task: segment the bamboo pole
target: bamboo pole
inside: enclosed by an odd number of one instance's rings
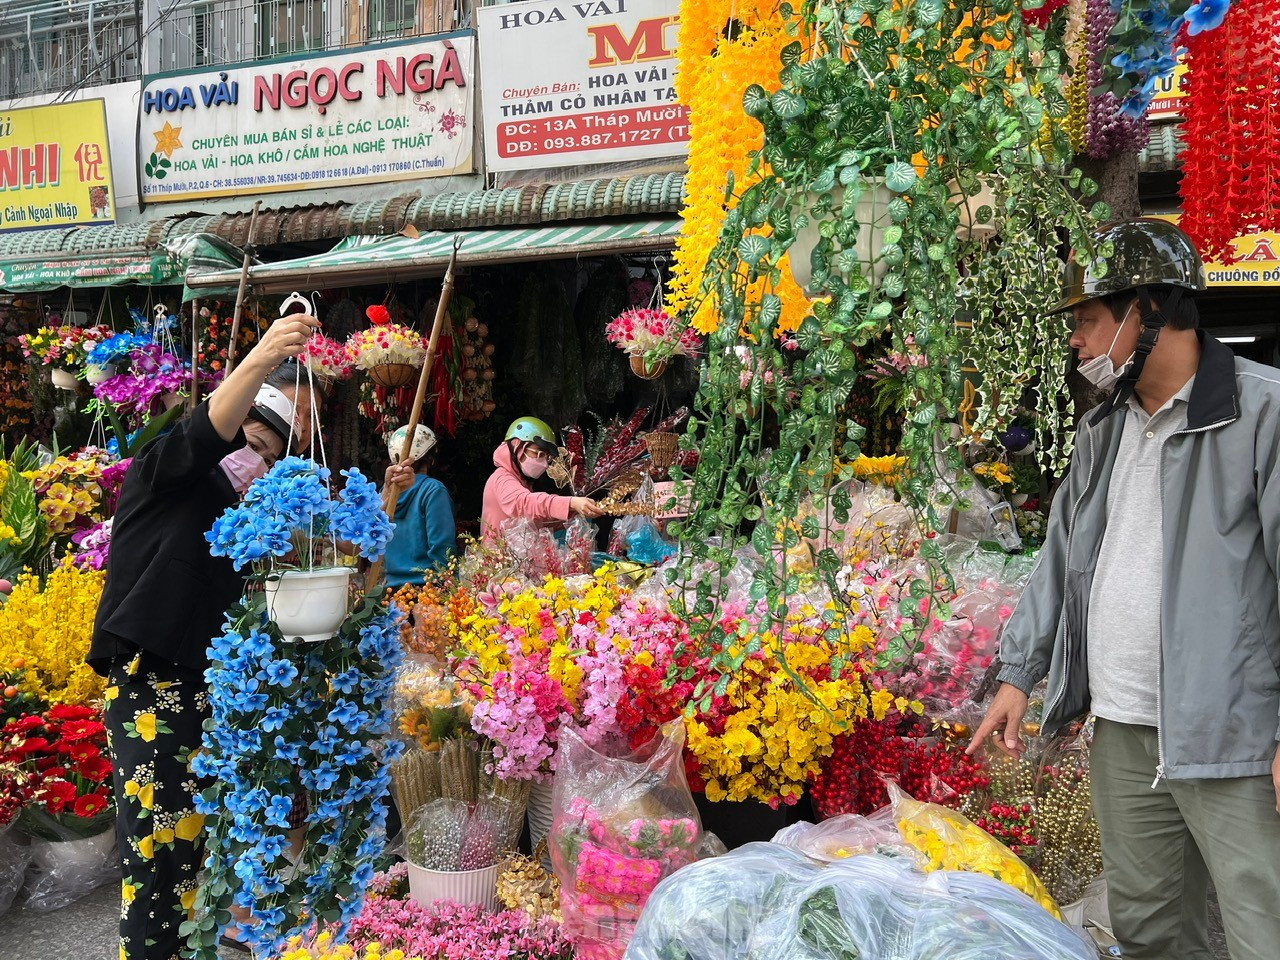
[[[225,374],[229,375],[234,368],[237,343],[254,243],[256,236],[256,223],[262,200],[255,200],[250,221],[231,328],[227,362]]]
[[[439,338],[445,321],[454,286],[456,264],[460,242],[456,238],[446,271],[428,343],[426,356],[421,370],[399,462],[407,462],[420,420],[437,351]],[[371,565],[366,575],[366,591],[373,591],[382,577],[385,562],[381,559]],[[382,498],[383,508],[389,519],[394,521],[397,497],[388,487],[383,490]]]
[[[191,384],[189,396],[189,411],[193,412],[199,402],[199,368],[198,364],[200,335],[199,329],[200,315],[200,297],[195,297],[192,302],[191,377]]]

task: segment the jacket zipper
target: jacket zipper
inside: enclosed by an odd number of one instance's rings
[[[1074,535],[1075,523],[1080,507],[1092,484],[1092,475],[1095,461],[1094,447],[1091,443],[1085,487],[1073,505],[1069,521],[1068,537],[1064,559],[1063,594],[1064,602],[1059,621],[1059,627],[1065,627],[1065,601],[1069,570],[1070,549]],[[1063,628],[1064,640],[1064,657],[1061,687],[1043,711],[1041,721],[1042,725],[1064,694],[1067,686],[1067,671],[1070,658],[1070,633]]]
[[[1165,777],[1165,759],[1163,745],[1162,687],[1163,683],[1163,617],[1161,616],[1158,633],[1159,639],[1159,653],[1157,663],[1156,707],[1157,713],[1157,763],[1156,774],[1151,786],[1153,791]],[[1179,431],[1171,436],[1192,435],[1202,433],[1228,424],[1238,419],[1238,415],[1201,428]],[[1161,446],[1160,463],[1161,536],[1163,541],[1164,503],[1164,447],[1167,440]],[[1164,603],[1162,590],[1162,608]],[[1161,575],[1163,579],[1163,569]]]

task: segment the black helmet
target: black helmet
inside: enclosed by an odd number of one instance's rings
[[[1150,286],[1178,287],[1202,292],[1207,286],[1204,264],[1191,239],[1172,222],[1155,218],[1136,218],[1103,226],[1093,237],[1096,244],[1111,243],[1113,252],[1109,259],[1105,276],[1098,276],[1094,264],[1077,262],[1074,252],[1063,270],[1063,297],[1050,313],[1063,312],[1082,302],[1103,296]]]

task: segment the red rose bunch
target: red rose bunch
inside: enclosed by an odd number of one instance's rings
[[[0,732],[0,788],[5,788],[6,773],[14,789],[0,793],[0,824],[6,807],[23,806],[37,824],[50,821],[78,833],[94,833],[102,825],[97,816],[112,810],[111,765],[107,756],[106,730],[97,711],[81,706],[60,703],[41,715],[30,715],[8,722]]]

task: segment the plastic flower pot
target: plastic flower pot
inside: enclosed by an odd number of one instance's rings
[[[553,781],[536,782],[531,785],[526,807],[531,849],[536,850],[542,841],[549,838],[554,816],[553,793]],[[549,853],[542,858],[542,865],[549,870],[551,865]]]
[[[475,870],[451,872],[431,870],[419,867],[410,862],[408,868],[410,895],[412,899],[424,908],[429,908],[437,901],[450,900],[463,905],[478,905],[487,910],[492,910],[496,907],[497,864]]]
[[[417,376],[417,368],[409,364],[393,363],[376,364],[368,369],[368,375],[375,384],[390,389],[395,389],[406,386],[415,380]]]
[[[645,380],[657,380],[665,373],[668,363],[664,360],[660,360],[652,364],[646,362],[645,357],[632,355],[629,359],[631,370],[638,378]]]
[[[95,385],[103,382],[115,376],[117,372],[117,368],[115,364],[111,363],[103,364],[87,364],[85,370],[85,378],[88,383]]]
[[[68,370],[56,367],[52,369],[51,378],[53,386],[60,389],[70,391],[76,391],[78,387],[76,377]]]
[[[1015,508],[1019,508],[1026,504],[1029,498],[1029,494],[1023,493],[1011,495],[1010,500],[1011,505]]]
[[[884,231],[891,223],[887,207],[895,194],[887,188],[879,177],[865,182],[857,202],[855,215],[859,225],[855,247],[862,275],[874,286],[887,272],[890,265],[880,258]],[[811,257],[821,238],[820,221],[810,211],[819,199],[819,194],[807,193],[802,205],[809,223],[798,231],[789,252],[790,270],[797,284],[811,297],[822,296],[826,287],[813,285]],[[833,210],[829,216],[834,216],[843,204],[844,187],[836,187],[831,190]]]
[[[354,571],[349,567],[331,567],[309,571],[286,571],[277,579],[268,581],[265,586],[268,615],[286,637],[297,638],[307,642],[320,642],[334,637],[348,613],[350,577]]]
[[[958,181],[953,181],[948,184],[948,190],[959,205],[958,210],[960,222],[956,232],[959,239],[983,239],[993,236],[998,232],[995,220],[996,201],[991,181],[986,178],[980,178],[976,192],[966,197]],[[976,218],[978,210],[982,205],[992,208],[993,217],[985,223],[979,223]]]

